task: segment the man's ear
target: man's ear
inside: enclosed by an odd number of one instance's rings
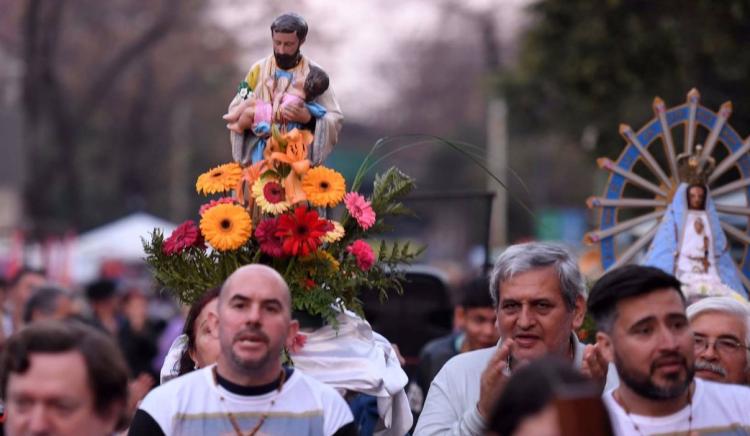
[[[293,346],[295,338],[299,331],[299,322],[296,320],[291,320],[286,338],[285,345],[287,349],[291,349]]]
[[[576,298],[574,310],[574,314],[572,326],[574,330],[578,330],[582,325],[585,317],[586,309],[586,302],[583,296],[579,294]]]
[[[605,359],[610,362],[614,362],[614,353],[612,341],[610,336],[606,333],[600,331],[596,333],[596,343],[600,352]]]

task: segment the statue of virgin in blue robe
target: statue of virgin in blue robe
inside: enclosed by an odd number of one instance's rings
[[[720,295],[729,295],[733,292],[747,298],[748,294],[740,280],[739,273],[730,255],[730,245],[721,227],[717,211],[705,185],[681,183],[658,228],[643,264],[656,267],[676,276],[683,284],[683,291],[687,297],[694,297]]]

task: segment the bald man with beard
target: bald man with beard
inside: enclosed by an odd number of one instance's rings
[[[274,434],[343,435],[354,434],[353,417],[344,399],[332,388],[305,375],[301,371],[282,365],[282,351],[285,345],[291,344],[298,330],[298,322],[291,319],[291,295],[283,277],[273,269],[264,265],[253,264],[240,267],[224,283],[218,298],[217,314],[209,314],[209,321],[218,333],[221,351],[217,363],[177,378],[152,391],[144,400],[136,414],[129,435],[223,434]]]

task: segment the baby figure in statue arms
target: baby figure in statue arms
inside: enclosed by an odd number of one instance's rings
[[[232,131],[241,134],[247,129],[251,129],[256,136],[270,135],[272,123],[277,122],[286,123],[290,120],[283,118],[283,109],[289,105],[305,105],[313,117],[320,118],[326,114],[326,109],[314,100],[325,92],[329,86],[329,77],[321,68],[311,65],[301,87],[299,82],[291,83],[286,91],[281,93],[275,93],[271,102],[256,98],[254,93],[244,81],[240,88],[240,96],[245,99],[223,116],[224,120],[228,121],[227,128]]]

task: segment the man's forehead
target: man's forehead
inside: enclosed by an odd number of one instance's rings
[[[290,300],[289,294],[283,283],[280,283],[278,278],[266,271],[260,270],[247,270],[240,271],[230,277],[227,282],[221,293],[223,299],[228,300],[234,297],[239,297],[251,299],[277,299],[288,304]]]
[[[82,354],[76,350],[55,353],[39,352],[29,354],[29,368],[23,373],[10,372],[8,383],[9,389],[15,387],[22,387],[53,392],[64,390],[69,393],[89,391],[89,383],[85,360]]]
[[[717,310],[710,310],[694,315],[691,320],[691,326],[695,329],[718,331],[723,331],[719,334],[747,335],[749,332],[746,331],[748,327],[746,322],[738,315],[733,313]]]
[[[522,298],[526,299],[551,298],[562,298],[561,289],[559,279],[553,267],[543,267],[515,274],[499,284],[500,290],[500,300]]]
[[[278,32],[274,31],[273,33],[272,31],[272,39],[281,41],[294,42],[298,42],[299,40],[298,36],[297,36],[296,32]]]
[[[686,317],[685,304],[680,295],[678,290],[671,288],[664,288],[645,294],[622,299],[617,304],[617,321],[629,325],[635,323],[647,318],[661,319],[674,316]]]

